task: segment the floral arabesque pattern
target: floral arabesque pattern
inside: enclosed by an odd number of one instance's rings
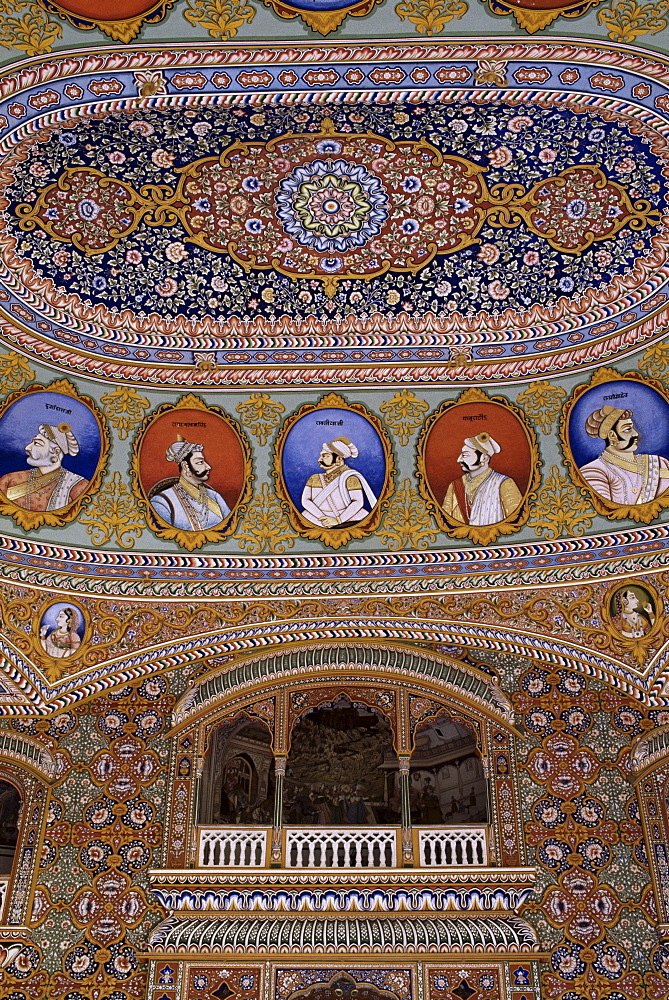
[[[481,312],[493,315],[508,308],[549,310],[593,290],[612,289],[650,251],[654,228],[639,233],[627,227],[616,236],[577,255],[561,252],[523,226],[509,229],[483,224],[476,244],[425,263],[419,278],[408,272],[364,279],[344,276],[330,299],[322,282],[305,276],[306,258],[319,253],[302,247],[300,265],[291,277],[268,270],[245,270],[245,265],[186,241],[173,226],[151,226],[148,215],[116,248],[90,258],[74,248],[44,239],[42,231],[20,233],[16,218],[7,220],[8,232],[21,244],[23,256],[57,289],[66,289],[117,314],[124,309],[165,317],[206,315],[334,318],[357,314],[409,312],[414,316],[473,317]],[[221,231],[213,225],[217,197],[226,200],[227,219],[252,253],[267,253],[268,228],[277,225],[269,182],[283,165],[286,177],[298,163],[276,144],[272,157],[258,157],[269,135],[278,138],[290,130],[313,134],[313,143],[329,141],[320,133],[324,117],[323,109],[268,108],[263,111],[204,107],[175,116],[168,111],[146,109],[139,115],[116,114],[95,123],[95,136],[84,122],[40,142],[31,158],[14,164],[9,194],[10,217],[17,202],[35,203],[41,192],[67,170],[96,170],[140,190],[145,183],[155,188],[195,184],[188,216],[195,235],[221,242]],[[416,229],[403,236],[417,252],[443,233],[434,229],[435,204],[445,196],[426,178],[421,154],[410,152],[422,138],[437,140],[445,155],[473,162],[484,174],[488,187],[522,184],[526,190],[581,163],[596,164],[634,197],[661,207],[665,188],[661,167],[647,145],[617,122],[552,107],[495,105],[495,109],[453,101],[389,107],[375,105],[329,106],[328,111],[338,135],[328,140],[351,149],[354,134],[372,133],[391,143],[406,143],[405,148],[382,148],[368,155],[368,171],[375,173],[371,160],[385,160],[378,175],[394,191],[394,226]],[[239,162],[247,167],[232,188],[219,189],[225,172],[216,157],[209,157],[206,178],[183,176],[184,167],[237,141]],[[372,248],[377,236],[360,249],[372,259],[388,256],[386,245]],[[343,153],[313,153],[314,159],[344,159]],[[473,219],[469,208],[451,224]],[[282,228],[274,247],[282,238],[299,246]],[[401,162],[407,154],[417,159],[415,164]],[[434,173],[435,185],[449,181]],[[285,263],[293,248],[280,251]],[[473,203],[469,193],[455,194]],[[342,255],[327,251],[327,259]]]
[[[162,815],[165,799],[160,753],[150,748],[151,743],[158,747],[173,700],[164,679],[158,676],[129,686],[93,702],[91,707],[57,715],[48,725],[32,720],[15,720],[15,728],[35,735],[40,733],[56,757],[58,771],[47,817],[46,835],[30,923],[37,947],[17,959],[21,967],[10,967],[0,974],[0,992],[9,984],[9,995],[32,1000],[47,996],[72,1000],[135,1000],[146,995],[146,976],[137,959],[137,945],[161,913],[146,885],[146,873],[162,840]]]
[[[535,667],[525,673],[513,701],[527,728],[541,743],[529,752],[525,767],[533,782],[528,787],[528,819],[525,826],[526,842],[536,849],[536,860],[544,871],[544,889],[537,892],[537,902],[525,907],[524,916],[558,932],[551,951],[550,965],[543,982],[544,996],[564,1000],[609,1000],[613,997],[644,998],[651,973],[646,959],[654,944],[655,905],[648,884],[636,799],[629,783],[629,744],[636,734],[655,725],[632,699],[608,689],[597,691],[584,677],[567,670],[551,672]],[[635,891],[629,880],[630,848],[640,869],[642,892]],[[627,807],[621,810],[622,788],[627,788]],[[617,857],[624,858],[627,869],[623,874]]]

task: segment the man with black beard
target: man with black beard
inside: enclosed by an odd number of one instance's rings
[[[637,453],[640,436],[634,423],[632,411],[606,405],[590,414],[585,423],[585,430],[589,436],[603,440],[607,444],[599,458],[579,468],[582,477],[595,492],[605,500],[618,505],[638,505],[646,503],[665,493],[669,487],[669,462],[662,456]]]
[[[185,441],[181,435],[177,435],[177,441],[166,450],[166,461],[177,463],[180,478],[159,482],[150,495],[151,506],[162,519],[172,526],[186,531],[199,531],[216,527],[230,515],[230,509],[223,497],[206,484],[212,468],[203,455],[203,445]]]
[[[510,516],[522,504],[522,496],[514,480],[493,469],[490,464],[491,459],[501,451],[501,445],[486,431],[476,435],[465,439],[457,460],[463,471],[463,476],[450,483],[443,500],[442,507],[447,516],[469,525],[488,525],[498,523]]]

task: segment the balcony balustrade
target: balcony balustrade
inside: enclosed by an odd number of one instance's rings
[[[381,869],[396,868],[402,855],[402,828],[395,826],[382,827],[285,827],[282,831],[282,867],[286,869]],[[444,867],[487,867],[487,828],[483,826],[462,826],[458,827],[413,827],[412,832],[416,864],[423,868]],[[266,868],[270,852],[272,827],[212,827],[199,827],[198,866],[204,868]]]

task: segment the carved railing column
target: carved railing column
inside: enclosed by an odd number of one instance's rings
[[[274,868],[281,867],[282,857],[283,794],[286,769],[286,755],[275,756],[275,782],[272,827],[272,835],[270,859],[270,866]]]
[[[402,843],[401,847],[402,867],[414,867],[414,861],[410,793],[410,755],[403,754],[398,757],[399,762],[401,817],[402,826],[401,837]]]

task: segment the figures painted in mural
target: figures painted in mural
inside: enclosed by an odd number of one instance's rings
[[[635,639],[643,637],[651,632],[656,622],[656,611],[653,599],[649,592],[645,588],[635,584],[617,589],[612,595],[610,610],[611,622],[622,637]]]
[[[487,432],[483,432],[465,439],[457,459],[464,474],[450,483],[443,500],[442,507],[447,516],[470,525],[490,525],[504,520],[515,512],[522,502],[522,495],[514,480],[491,467],[491,459],[501,452],[501,445]]]
[[[323,444],[318,460],[322,472],[311,475],[307,481],[302,494],[302,515],[308,522],[328,528],[339,526],[346,527],[363,519],[376,506],[377,498],[364,476],[346,464],[348,459],[357,459],[359,452],[355,444],[348,438],[343,436]]]
[[[38,388],[17,395],[4,409],[0,418],[0,498],[7,513],[11,513],[23,527],[30,528],[44,522],[63,523],[75,516],[80,503],[99,481],[102,457],[103,429],[101,420],[89,405],[73,395]]]
[[[207,407],[199,397],[190,395],[182,398],[176,405],[164,404],[144,421],[133,456],[134,488],[146,506],[148,524],[157,535],[173,539],[188,549],[196,548],[208,541],[216,541],[233,531],[239,507],[250,495],[252,488],[252,470],[249,444],[238,424],[216,407]]]
[[[485,544],[494,540],[500,534],[515,530],[527,517],[526,498],[538,479],[538,457],[535,435],[512,403],[498,397],[492,399],[477,388],[464,391],[456,402],[444,402],[428,420],[419,439],[417,461],[420,492],[428,502],[441,528],[455,538],[469,537],[473,542]]]
[[[342,398],[333,394],[324,398],[318,406],[307,404],[286,421],[280,435],[275,460],[278,493],[288,502],[291,520],[297,532],[309,538],[317,538],[336,549],[351,538],[360,538],[370,533],[379,521],[381,504],[392,488],[392,453],[380,421],[357,404],[348,405]]]
[[[311,711],[297,723],[293,731],[284,784],[283,812],[285,822],[300,825],[339,826],[364,826],[399,822],[400,808],[397,758],[393,748],[392,732],[386,719],[364,707],[354,705],[342,695],[333,704]]]
[[[604,405],[591,413],[586,420],[585,427],[588,436],[605,441],[605,446],[600,457],[580,467],[579,471],[582,477],[600,497],[617,505],[646,504],[669,489],[669,461],[664,456],[638,452],[641,436],[635,424],[633,410]]]
[[[0,478],[0,491],[13,503],[28,510],[43,511],[59,510],[66,507],[81,496],[89,485],[88,479],[63,467],[64,456],[77,456],[80,449],[79,443],[69,423],[62,422],[58,424],[40,424],[31,440],[25,445],[26,463],[30,469],[7,473]]]
[[[75,607],[70,604],[59,603],[50,606],[44,613],[41,619],[39,627],[39,641],[44,652],[49,656],[55,659],[63,659],[71,657],[76,654],[81,645],[84,633],[84,621],[81,612]]]
[[[417,732],[411,762],[410,802],[412,822],[417,825],[452,825],[466,823],[481,823],[487,821],[487,801],[486,782],[474,735],[470,730],[448,720],[439,720],[428,724]]]
[[[176,463],[180,477],[160,482],[152,490],[150,496],[151,505],[158,515],[169,524],[182,530],[193,531],[216,527],[230,515],[230,509],[222,495],[206,484],[213,467],[205,460],[203,444],[186,441],[179,433],[175,441],[166,450],[165,457],[167,462]]]
[[[638,521],[650,521],[669,500],[669,402],[661,385],[634,372],[621,377],[611,371],[611,379],[591,385],[578,387],[566,408],[562,424],[562,436],[566,457],[577,474],[574,478],[589,489],[596,509],[610,517],[630,517]]]

